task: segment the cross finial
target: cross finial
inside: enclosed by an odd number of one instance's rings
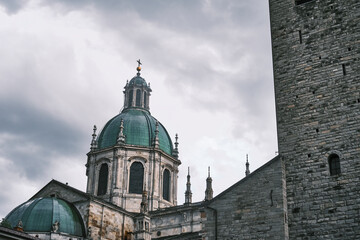
[[[138,74],[140,74],[141,68],[140,64],[141,66],[142,64],[140,60],[140,59],[137,60],[138,66],[136,69],[138,72]]]

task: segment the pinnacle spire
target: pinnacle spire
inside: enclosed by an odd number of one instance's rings
[[[178,134],[176,133],[175,137],[175,141],[174,146],[175,144],[175,149],[173,151],[173,156],[177,158],[178,158],[179,151],[178,150],[178,144],[179,146],[178,139]]]
[[[94,125],[93,130],[91,145],[90,150],[92,151],[96,149],[97,148],[97,144],[96,137],[97,137],[96,132],[97,128],[96,125]]]
[[[140,211],[142,213],[146,213],[148,212],[148,208],[147,197],[146,184],[145,184],[142,194],[142,199]]]
[[[123,124],[123,119],[121,119],[120,128],[120,130],[117,141],[118,144],[125,143],[125,136],[123,132],[124,127]]]
[[[155,133],[154,146],[155,148],[159,148],[159,123],[160,122],[156,121],[155,128]]]
[[[210,176],[210,165],[208,168],[208,176],[206,180],[206,186],[205,197],[205,201],[211,200],[213,197],[212,180],[212,178]]]
[[[185,199],[185,204],[187,205],[192,203],[192,194],[191,190],[190,175],[190,168],[188,167],[187,183],[186,184]]]
[[[249,166],[248,158],[248,154],[246,154],[246,169],[245,174],[247,177],[250,173]]]

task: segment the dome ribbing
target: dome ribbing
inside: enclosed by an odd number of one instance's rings
[[[59,233],[64,233],[81,237],[85,237],[84,225],[80,214],[74,205],[61,199],[55,198],[37,198],[28,201],[20,205],[13,210],[6,216],[6,219],[14,228],[21,219],[24,231],[29,233],[34,232],[42,232],[47,233],[52,231],[52,226],[57,220],[59,223]]]

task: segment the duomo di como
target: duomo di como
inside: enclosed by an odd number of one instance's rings
[[[235,239],[360,239],[360,24],[360,2],[356,0],[269,0],[279,155],[251,173],[247,170],[245,177],[217,195],[213,196],[210,173],[206,180],[207,184],[204,201],[192,203],[190,174],[188,172],[184,204],[177,202],[179,156],[177,136],[173,142],[163,124],[151,115],[149,106],[152,89],[142,76],[139,60],[136,75],[124,86],[124,105],[120,113],[108,121],[100,132],[94,127],[90,150],[87,154],[86,170],[87,180],[86,192],[54,180],[50,181],[29,200],[13,209],[2,222],[0,228],[0,239],[112,240],[119,239],[199,239],[203,240]]]

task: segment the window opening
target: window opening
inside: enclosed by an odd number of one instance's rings
[[[346,68],[345,64],[342,64],[343,75],[346,75]]]
[[[141,90],[139,89],[137,89],[136,94],[136,106],[139,107],[141,106]]]
[[[129,193],[131,193],[142,194],[143,188],[144,166],[139,162],[135,162],[131,165],[130,170],[130,174]]]
[[[144,93],[144,108],[148,107],[147,106],[147,95],[145,91]]]
[[[340,163],[340,159],[338,155],[336,154],[331,154],[328,159],[329,165],[330,175],[337,175],[341,173]]]
[[[170,171],[167,169],[165,169],[163,175],[163,199],[168,200],[166,201],[170,201]]]
[[[105,195],[107,191],[108,173],[108,165],[105,163],[101,165],[99,173],[98,188],[97,196]]]
[[[133,96],[133,90],[131,90],[129,91],[129,95],[128,99],[129,99],[128,103],[128,107],[131,107],[132,106]]]
[[[298,5],[299,5],[309,2],[314,1],[312,0],[295,0],[295,4]]]

